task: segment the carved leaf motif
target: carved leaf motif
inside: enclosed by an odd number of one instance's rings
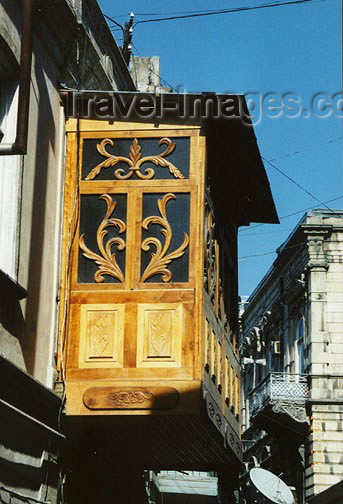
[[[172,199],[176,199],[175,195],[171,193],[167,193],[162,199],[158,199],[158,208],[161,216],[153,216],[145,218],[141,226],[148,231],[150,224],[159,224],[162,228],[161,233],[164,237],[164,246],[156,237],[149,237],[143,240],[141,249],[148,252],[153,244],[155,248],[155,252],[151,253],[151,259],[143,274],[142,279],[143,282],[152,276],[159,274],[163,275],[161,280],[165,283],[170,281],[172,277],[172,272],[168,269],[168,265],[174,260],[182,256],[189,243],[189,236],[184,232],[184,239],[182,244],[175,251],[168,253],[172,237],[172,230],[166,215],[166,204]]]
[[[122,220],[114,218],[110,218],[114,211],[116,206],[116,202],[112,200],[111,196],[105,194],[98,197],[106,202],[107,210],[104,218],[100,224],[97,231],[97,244],[101,255],[98,254],[92,251],[86,246],[83,233],[79,239],[79,245],[85,257],[95,261],[99,266],[94,275],[94,281],[100,283],[104,281],[104,275],[109,275],[117,279],[121,282],[124,282],[124,276],[116,260],[116,255],[112,251],[112,246],[117,245],[117,250],[121,251],[125,249],[126,244],[122,237],[114,237],[108,240],[105,244],[104,239],[108,232],[107,227],[117,227],[120,234],[126,230],[126,225]]]
[[[108,317],[100,320],[96,322],[98,323],[93,324],[91,330],[91,340],[94,346],[96,351],[96,355],[102,356],[107,347],[109,343],[109,337],[108,333],[109,323]]]
[[[139,144],[137,139],[135,138],[130,148],[130,152],[129,156],[133,164],[134,167],[141,157],[141,148]]]
[[[153,352],[153,355],[157,357],[166,356],[165,348],[170,337],[170,326],[166,325],[167,321],[165,316],[160,313],[154,315],[154,317],[151,321],[150,342]]]
[[[113,140],[107,138],[102,140],[97,146],[98,152],[107,159],[94,167],[85,178],[85,180],[92,180],[99,174],[102,169],[114,166],[120,162],[125,162],[129,168],[127,174],[123,168],[119,168],[114,171],[114,177],[121,180],[130,178],[135,173],[137,177],[144,180],[153,178],[155,174],[154,169],[150,167],[146,168],[142,171],[142,165],[147,162],[151,162],[157,166],[167,167],[172,175],[176,178],[184,178],[184,176],[181,172],[175,165],[165,158],[175,150],[176,144],[168,138],[163,138],[159,141],[159,145],[167,145],[166,149],[161,153],[156,155],[141,157],[141,147],[137,138],[134,139],[130,147],[129,157],[119,156],[114,155],[107,152],[106,147],[107,145],[114,146]]]
[[[114,142],[110,139],[105,139],[100,142],[102,143],[97,144],[97,150],[102,156],[107,157],[107,159],[93,168],[86,177],[85,180],[91,180],[95,178],[100,172],[104,168],[114,166],[121,161],[127,161],[132,162],[125,157],[117,156],[112,155],[106,151],[106,146],[109,145],[114,146]]]

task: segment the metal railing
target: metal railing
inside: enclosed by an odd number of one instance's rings
[[[257,385],[249,394],[249,403],[250,415],[253,416],[267,404],[276,401],[282,401],[296,403],[304,403],[309,396],[309,392],[308,379],[307,375],[284,373],[270,373],[266,378]]]

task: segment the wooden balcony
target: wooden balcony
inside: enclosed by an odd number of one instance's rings
[[[60,377],[65,384],[67,425],[72,443],[89,451],[107,454],[118,452],[123,457],[134,455],[136,463],[144,467],[206,469],[238,464],[242,453],[239,435],[239,365],[236,340],[237,324],[237,259],[236,242],[237,226],[251,218],[251,209],[242,214],[242,187],[229,185],[238,178],[224,174],[227,127],[240,130],[243,126],[223,126],[218,137],[217,127],[209,125],[205,134],[202,122],[195,118],[190,124],[141,122],[85,120],[70,118],[67,123],[67,158],[64,215],[64,230],[59,355]],[[251,129],[244,133],[250,146],[249,162],[260,183],[265,177]],[[272,202],[268,187],[264,185],[266,202]],[[232,157],[240,145],[232,139]],[[217,176],[228,189],[224,194]],[[265,220],[276,218],[266,211]]]

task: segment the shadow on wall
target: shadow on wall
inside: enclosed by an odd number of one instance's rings
[[[18,300],[8,297],[0,296],[0,344],[4,353],[6,352],[6,356],[17,365],[23,367],[22,356],[18,354],[16,344],[13,345],[13,337],[19,342],[22,340],[25,329],[25,323],[20,304]]]
[[[52,449],[52,443],[47,435],[42,435],[42,431],[24,418],[17,415],[7,408],[2,405],[0,407],[0,428],[1,434],[0,457],[0,483],[5,486],[16,490],[20,493],[27,495],[39,491],[42,484],[52,484],[57,481],[56,472],[56,468],[52,461],[43,457],[44,449]]]
[[[29,270],[27,287],[28,293],[25,312],[25,336],[22,342],[23,353],[28,372],[32,374],[36,371],[35,367],[37,354],[36,342],[37,334],[37,321],[40,310],[44,311],[44,302],[42,288],[44,282],[46,286],[47,301],[49,301],[48,281],[53,282],[54,278],[43,277],[43,247],[49,245],[49,237],[45,235],[47,214],[54,206],[54,202],[47,201],[49,169],[57,169],[49,164],[49,150],[55,151],[55,142],[56,128],[52,104],[53,96],[50,96],[47,84],[48,74],[44,73],[50,69],[43,69],[39,61],[43,58],[44,54],[37,54],[38,50],[34,47],[35,59],[35,73],[38,89],[31,94],[31,122],[32,120],[33,101],[37,101],[37,120],[36,145],[33,147],[33,140],[29,138],[28,151],[28,162],[31,157],[34,165],[31,173],[24,168],[23,201],[27,198],[31,198],[32,206],[31,225],[29,221],[29,216],[23,215],[22,220],[22,233],[30,232]],[[34,176],[33,197],[29,190],[26,194],[25,188],[31,184],[26,178]],[[46,337],[50,327],[45,327]],[[56,80],[56,75],[50,77]],[[37,351],[44,351],[43,347]],[[48,271],[45,267],[45,276]]]

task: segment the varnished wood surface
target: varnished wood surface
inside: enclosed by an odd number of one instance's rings
[[[80,315],[80,335],[79,357],[78,368],[90,368],[123,367],[124,343],[125,304],[88,304],[81,304]]]
[[[201,410],[201,402],[200,383],[194,380],[182,381],[173,380],[173,386],[171,386],[171,382],[166,380],[155,381],[147,380],[137,382],[120,380],[92,381],[67,381],[67,387],[66,391],[68,400],[66,410],[67,415],[85,415],[89,416],[118,415],[125,415],[129,416],[142,415],[169,414],[178,415],[199,415]],[[106,400],[106,395],[111,391],[133,391],[142,390],[149,391],[155,397],[147,398],[142,409],[142,404],[137,403],[137,408],[109,408],[110,401]],[[96,399],[96,407],[90,408],[87,402],[91,398]],[[164,407],[156,408],[155,406],[159,404],[159,399]]]
[[[83,401],[86,407],[91,410],[170,410],[175,409],[180,399],[178,391],[173,387],[163,387],[151,386],[147,387],[143,385],[139,387],[92,387],[86,390],[83,396]]]
[[[62,299],[66,309],[61,316],[59,349],[65,349],[59,352],[59,367],[66,370],[67,416],[136,416],[167,414],[163,409],[154,409],[148,398],[143,408],[131,409],[109,408],[108,391],[133,390],[137,387],[162,387],[175,389],[181,398],[172,410],[175,415],[206,415],[203,410],[203,385],[207,385],[207,392],[220,412],[222,425],[229,422],[233,430],[238,432],[238,423],[235,414],[239,407],[237,394],[239,367],[236,351],[224,333],[220,317],[223,307],[218,286],[213,305],[203,288],[204,242],[204,187],[206,158],[205,145],[206,140],[201,129],[192,127],[120,123],[109,124],[104,121],[79,121],[80,135],[76,135],[77,121],[71,118],[66,125],[68,132],[62,270]],[[190,156],[189,177],[185,179],[115,180],[80,180],[84,140],[92,138],[101,140],[121,138],[132,139],[190,137]],[[162,195],[190,194],[190,216],[187,247],[189,254],[189,276],[186,282],[143,282],[140,269],[143,214],[142,210],[143,194],[155,194]],[[79,194],[108,195],[114,202],[116,194],[127,194],[126,233],[125,242],[126,266],[123,281],[115,283],[78,283],[79,239]],[[216,283],[220,284],[218,243],[216,245]],[[96,408],[85,407],[85,397],[95,401]],[[223,437],[226,433],[213,424]],[[208,329],[211,335],[209,347],[207,341]],[[207,354],[210,360],[207,371]]]

